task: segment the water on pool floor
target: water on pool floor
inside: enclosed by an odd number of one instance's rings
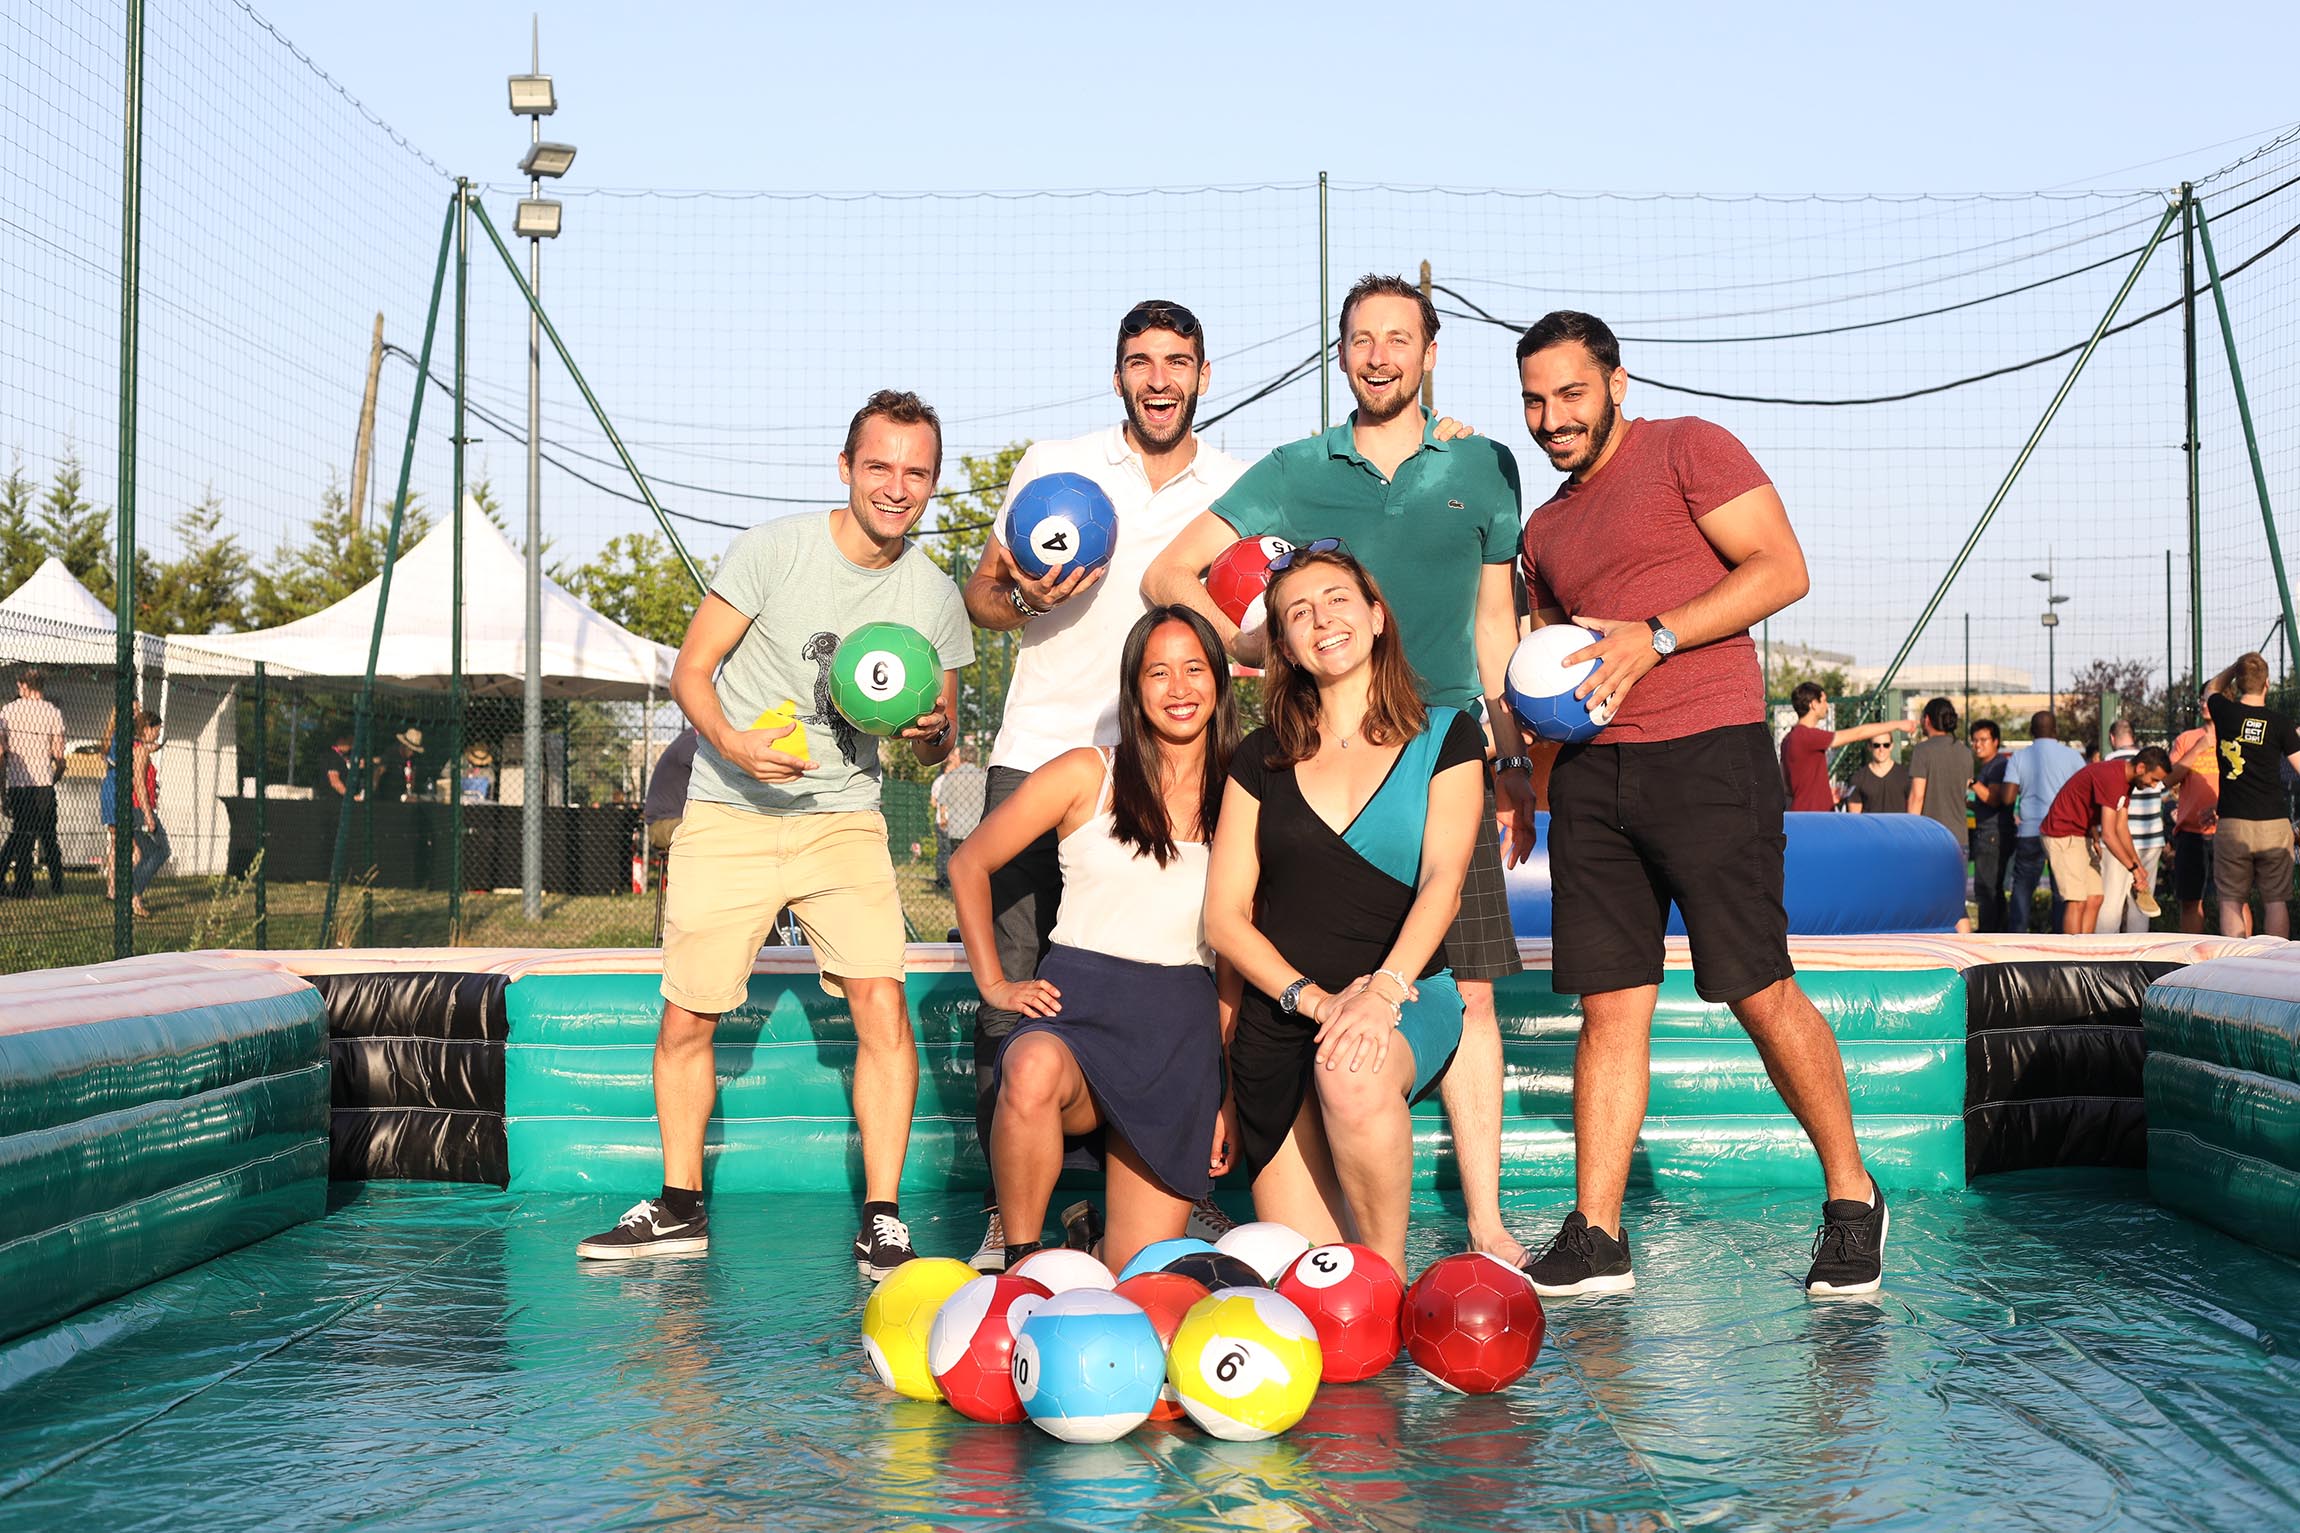
[[[893,1400],[868,1378],[856,1342],[864,1291],[848,1256],[853,1209],[831,1198],[719,1199],[707,1259],[579,1267],[570,1246],[620,1213],[623,1201],[386,1184],[340,1188],[330,1216],[0,1348],[0,1529],[746,1527],[796,1529],[1012,1527],[1338,1529],[1803,1527],[2259,1529],[2300,1525],[2300,1372],[2286,1352],[2300,1309],[2300,1268],[2153,1208],[2136,1178],[2041,1173],[1896,1202],[1886,1292],[1876,1301],[1809,1302],[1798,1288],[1817,1206],[1809,1195],[1695,1190],[1640,1195],[1628,1211],[1641,1285],[1633,1295],[1551,1304],[1548,1341],[1531,1375],[1498,1397],[1451,1396],[1401,1364],[1367,1384],[1328,1387],[1293,1433],[1262,1445],[1220,1444],[1186,1426],[1150,1426],[1111,1446],[1065,1446],[1031,1428],[973,1425],[942,1406]],[[922,1252],[968,1255],[980,1233],[973,1194],[906,1207]],[[1432,1201],[1417,1214],[1416,1267],[1459,1239],[1459,1217]],[[1544,1238],[1564,1210],[1556,1198],[1526,1193],[1512,1207],[1522,1235]]]

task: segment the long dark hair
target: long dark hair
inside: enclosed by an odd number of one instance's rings
[[[1368,604],[1382,608],[1388,620],[1371,641],[1371,680],[1361,732],[1368,744],[1387,745],[1412,739],[1426,727],[1427,715],[1392,612],[1371,575],[1351,553],[1338,549],[1298,552],[1264,591],[1269,639],[1266,675],[1266,716],[1275,744],[1264,765],[1275,771],[1314,757],[1322,744],[1317,724],[1320,702],[1316,677],[1293,659],[1282,637],[1282,620],[1278,600],[1279,587],[1301,571],[1325,564],[1350,573]]]
[[[1141,675],[1149,638],[1162,625],[1176,621],[1189,627],[1214,677],[1214,713],[1205,731],[1196,841],[1209,841],[1213,834],[1230,759],[1240,738],[1229,668],[1221,640],[1206,619],[1189,607],[1170,605],[1150,608],[1132,627],[1124,644],[1120,674],[1119,740],[1112,762],[1112,809],[1116,839],[1164,867],[1179,855],[1162,792],[1154,774],[1159,747],[1146,721]]]

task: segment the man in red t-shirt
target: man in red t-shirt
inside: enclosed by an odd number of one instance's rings
[[[1699,995],[1729,1007],[1757,1045],[1772,1079],[1817,1149],[1827,1186],[1822,1230],[1805,1283],[1812,1294],[1872,1293],[1880,1286],[1887,1207],[1861,1160],[1840,1053],[1829,1026],[1793,978],[1783,900],[1784,808],[1751,627],[1804,596],[1809,584],[1800,545],[1767,474],[1731,433],[1702,419],[1628,419],[1619,412],[1628,384],[1617,340],[1600,319],[1572,311],[1549,314],[1516,347],[1527,428],[1566,482],[1526,519],[1520,554],[1536,625],[1573,621],[1601,635],[1566,661],[1599,660],[1579,693],[1614,710],[1602,735],[1561,751],[1550,782],[1554,990],[1582,998],[1575,1072],[1577,1205],[1552,1245],[1526,1269],[1545,1296],[1623,1290],[1635,1286],[1620,1210],[1648,1095],[1650,1027],[1662,974],[1665,919],[1671,902],[1683,913]]]
[[[2070,935],[2092,934],[2104,897],[2099,858],[2108,854],[2132,874],[2135,896],[2148,892],[2139,854],[2129,834],[2127,803],[2131,789],[2160,787],[2170,773],[2170,760],[2163,747],[2150,746],[2129,757],[2115,757],[2088,764],[2070,777],[2054,798],[2041,823],[2040,832],[2056,890],[2065,903],[2064,932]]]
[[[1832,748],[1910,731],[1913,726],[1906,720],[1889,720],[1832,731],[1824,725],[1830,701],[1817,682],[1801,682],[1790,695],[1798,720],[1785,734],[1780,745],[1780,761],[1791,812],[1827,812],[1837,807],[1829,779],[1827,755]]]

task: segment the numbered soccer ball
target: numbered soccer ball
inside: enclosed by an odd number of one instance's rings
[[[1243,1261],[1257,1273],[1263,1286],[1272,1285],[1311,1244],[1308,1238],[1281,1224],[1269,1221],[1254,1221],[1235,1226],[1216,1241],[1216,1250]]]
[[[1556,624],[1533,630],[1514,650],[1506,671],[1505,691],[1513,708],[1525,725],[1543,740],[1572,744],[1593,738],[1611,721],[1611,711],[1602,705],[1593,709],[1573,692],[1597,667],[1594,658],[1569,667],[1563,664],[1563,657],[1599,640],[1599,635],[1573,624]]]
[[[1081,1288],[1045,1299],[1020,1327],[1012,1352],[1011,1377],[1027,1416],[1051,1435],[1068,1442],[1108,1442],[1123,1436],[1147,1419],[1156,1405],[1163,1378],[1165,1353],[1153,1324],[1140,1306],[1105,1289]]]
[[[1116,1279],[1104,1264],[1084,1251],[1057,1247],[1034,1252],[1009,1270],[1014,1273],[1034,1279],[1056,1294],[1083,1288],[1109,1290],[1115,1287]]]
[[[928,1359],[933,1380],[944,1398],[965,1417],[982,1422],[1017,1423],[1026,1416],[1012,1383],[1011,1360],[1015,1331],[1052,1294],[1040,1283],[1010,1273],[976,1278],[953,1293],[938,1310],[929,1332]]]
[[[1395,1269],[1377,1252],[1352,1242],[1312,1247],[1292,1263],[1275,1288],[1303,1311],[1317,1332],[1323,1355],[1323,1376],[1326,1382],[1353,1382],[1371,1377],[1387,1368],[1401,1350],[1405,1285]]]
[[[1296,1306],[1270,1289],[1247,1288],[1215,1293],[1192,1307],[1174,1336],[1167,1360],[1167,1376],[1190,1419],[1211,1435],[1231,1441],[1256,1441],[1277,1435],[1297,1423],[1313,1401],[1322,1372],[1321,1349],[1313,1326]]]
[[[943,670],[938,652],[925,636],[903,624],[874,621],[853,631],[839,644],[831,660],[830,689],[833,705],[858,729],[876,736],[894,735],[934,709],[941,693]]]
[[[1140,1249],[1118,1274],[1121,1283],[1142,1273],[1162,1271],[1169,1262],[1191,1252],[1212,1252],[1217,1249],[1213,1244],[1196,1237],[1187,1236],[1153,1242]]]
[[[1527,1373],[1537,1354],[1546,1328],[1543,1308],[1529,1278],[1517,1268],[1484,1253],[1461,1253],[1441,1259],[1427,1268],[1406,1293],[1404,1323],[1405,1347],[1414,1365],[1444,1387],[1464,1394],[1484,1394],[1506,1388]]]
[[[1180,1274],[1152,1271],[1122,1280],[1113,1292],[1140,1305],[1150,1319],[1163,1345],[1168,1347],[1190,1308],[1209,1295],[1204,1286]],[[1170,1381],[1162,1381],[1158,1404],[1153,1409],[1151,1420],[1179,1420],[1184,1413]]]
[[[1217,1293],[1230,1288],[1261,1288],[1267,1285],[1259,1273],[1240,1259],[1217,1250],[1187,1252],[1166,1263],[1161,1270],[1179,1273],[1201,1283],[1211,1292]]]
[[[862,1349],[879,1382],[911,1399],[932,1400],[940,1397],[928,1359],[931,1325],[944,1302],[978,1276],[966,1263],[944,1258],[915,1258],[900,1265],[875,1288],[867,1302],[862,1323]]]
[[[1284,540],[1273,536],[1241,538],[1216,558],[1205,574],[1204,585],[1210,597],[1230,621],[1248,631],[1261,626],[1267,618],[1263,595],[1271,579],[1270,562],[1292,546]]]
[[[1078,569],[1090,571],[1106,566],[1113,554],[1117,533],[1116,512],[1107,494],[1092,479],[1076,473],[1055,473],[1034,478],[1012,497],[1007,508],[1007,548],[1017,565],[1034,579],[1058,569],[1066,575]]]

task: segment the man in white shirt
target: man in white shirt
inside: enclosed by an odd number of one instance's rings
[[[57,830],[56,782],[65,755],[62,712],[44,697],[44,680],[38,669],[26,668],[17,679],[17,698],[0,708],[0,756],[4,756],[5,801],[11,831],[0,851],[0,878],[8,879],[5,892],[9,897],[24,898],[31,894],[35,848],[46,861],[52,894],[62,894],[62,863]]]
[[[1088,476],[1109,496],[1118,516],[1111,562],[1101,571],[1026,576],[1007,553],[1004,512],[964,592],[969,615],[978,626],[995,631],[1021,631],[1020,647],[988,769],[985,816],[1011,795],[1029,773],[1070,748],[1116,745],[1120,658],[1126,634],[1145,609],[1139,586],[1152,560],[1244,472],[1245,464],[1202,442],[1192,429],[1197,404],[1209,382],[1203,327],[1190,310],[1169,301],[1147,300],[1130,309],[1119,324],[1112,384],[1125,412],[1123,422],[1070,440],[1033,443],[1010,476],[1007,503],[1035,477],[1064,472]],[[1062,889],[1055,838],[1049,833],[992,876],[992,897],[1001,962],[1008,975],[1032,976],[1046,953]],[[977,1129],[987,1157],[995,1095],[994,1066],[1003,1041],[1020,1019],[1014,1014],[983,1006],[976,1017]],[[1005,1239],[992,1197],[985,1196],[989,1227],[973,1265],[988,1272],[1003,1269]]]
[[[2059,790],[2084,766],[2083,756],[2057,739],[2057,720],[2051,710],[2039,710],[2031,716],[2031,743],[2014,755],[2005,772],[2004,787],[2010,792],[2017,822],[2007,917],[2008,930],[2018,933],[2028,932],[2034,895],[2047,861],[2040,826]],[[2051,931],[2061,931],[2063,903],[2056,878]]]

